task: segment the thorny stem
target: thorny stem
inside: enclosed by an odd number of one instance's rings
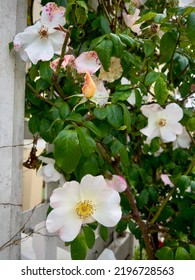
[[[26,83],[27,87],[34,93],[36,97],[44,101],[52,106],[57,107],[56,104],[55,104],[51,101],[47,99],[42,96],[32,87],[30,83]]]
[[[125,192],[126,195],[131,207],[134,219],[137,223],[139,227],[143,237],[145,245],[145,249],[148,257],[148,259],[155,259],[155,249],[153,245],[152,240],[148,232],[148,229],[146,225],[142,220],[140,216],[140,214],[137,207],[136,202],[130,186],[128,186]],[[119,168],[115,165],[114,161],[112,161],[102,145],[99,143],[97,143],[97,146],[103,157],[107,162],[111,164],[116,173],[117,174],[121,176],[123,176],[123,175]]]
[[[65,32],[66,35],[65,36],[64,43],[63,44],[61,53],[59,61],[56,69],[56,74],[55,72],[56,77],[58,76],[62,63],[64,59],[64,56],[66,52],[66,48],[70,37],[71,31],[73,27],[71,25],[68,30],[64,29],[61,25],[60,27],[61,31]]]
[[[150,225],[153,225],[159,217],[161,213],[166,206],[169,200],[175,191],[176,190],[176,186],[174,187],[173,187],[167,196],[164,200],[163,202],[154,216],[150,222]]]

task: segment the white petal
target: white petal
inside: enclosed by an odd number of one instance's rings
[[[82,222],[73,212],[70,212],[69,214],[68,212],[65,218],[65,222],[62,228],[60,228],[58,232],[60,236],[60,237],[63,241],[68,242],[74,240],[77,236],[78,235],[81,228]]]
[[[118,223],[121,218],[122,214],[121,208],[119,202],[120,204],[120,197],[118,193],[118,192],[113,191],[112,196],[107,200],[96,205],[96,210],[93,214],[92,216],[101,224],[105,226],[110,227],[114,226]]]
[[[53,233],[57,231],[63,226],[64,226],[65,218],[67,214],[68,211],[66,207],[61,207],[52,210],[47,217],[46,222],[46,227],[49,232]]]
[[[46,61],[50,60],[53,56],[54,54],[54,50],[52,46],[50,41],[47,39],[38,39],[35,41],[30,45],[26,48],[25,47],[25,52],[26,52],[29,58],[32,62],[33,64],[37,64],[37,63],[39,60]]]
[[[43,156],[39,156],[38,159],[47,164],[52,163],[54,164],[55,162],[56,161],[52,158],[45,157]]]
[[[148,125],[144,128],[139,131],[141,132],[145,135],[151,138],[152,139],[156,137],[160,136],[160,131],[158,126],[157,125],[157,113],[151,113],[153,114],[149,115],[148,121]]]
[[[165,142],[171,142],[176,140],[176,134],[173,128],[173,127],[167,125],[165,126],[160,128],[160,132],[162,141]]]
[[[172,103],[168,105],[167,104],[165,111],[167,115],[167,117],[170,123],[171,122],[176,122],[182,119],[183,115],[183,111],[176,103]]]
[[[94,102],[100,106],[101,107],[102,107],[106,104],[107,104],[109,97],[109,93],[105,87],[104,88],[104,84],[103,81],[99,79],[95,76],[92,76],[92,78],[96,86],[96,90],[94,95],[90,100]]]
[[[60,207],[62,208],[57,208],[51,211],[48,216],[46,222],[46,227],[48,231],[52,233],[57,232],[60,236],[60,238],[64,241],[72,241],[78,234],[80,230],[82,222],[77,216],[75,211],[69,210],[65,208],[67,207]]]
[[[97,176],[93,176],[89,174],[87,175],[86,175],[82,178],[80,186],[81,188],[81,197],[83,200],[86,199],[92,201],[95,205],[98,203],[105,201],[109,201],[110,197],[114,196],[113,195],[113,191],[114,193],[118,193],[116,191],[108,187],[107,183],[103,176],[101,175]]]
[[[54,33],[50,34],[49,39],[54,49],[55,54],[56,53],[61,52],[62,46],[64,41],[65,35],[63,32],[59,31],[55,31]]]
[[[128,97],[127,102],[133,106],[135,105],[136,101],[135,95],[135,91],[132,91],[130,96]]]
[[[75,60],[75,65],[78,72],[79,73],[84,73],[89,72],[91,74],[95,73],[101,66],[101,63],[96,52],[94,51],[90,51],[88,52],[84,52],[79,55]]]
[[[76,204],[81,200],[80,195],[80,188],[79,183],[75,181],[70,181],[72,182],[67,182],[61,187],[54,190],[50,198],[50,206],[53,208],[66,206],[70,208],[74,209]]]
[[[127,79],[128,78],[123,77],[121,79],[121,84],[124,85],[128,85],[132,83]]]
[[[80,185],[81,200],[83,200],[87,199],[91,201],[96,204],[98,202],[102,201],[107,192],[110,194],[112,191],[107,185],[107,184],[103,176],[101,175],[97,176],[93,176],[89,174],[86,174],[82,179]]]
[[[183,127],[182,134],[178,135],[176,140],[173,144],[174,149],[178,148],[179,147],[184,148],[188,148],[190,147],[191,139],[185,128],[186,127]]]
[[[147,117],[149,117],[151,114],[162,110],[162,107],[158,104],[152,104],[148,105],[143,105],[141,108],[142,114]]]

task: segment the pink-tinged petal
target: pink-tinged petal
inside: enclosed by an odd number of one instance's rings
[[[63,26],[65,23],[65,18],[64,16],[65,12],[65,8],[61,6],[59,7],[53,2],[49,2],[42,8],[41,21],[42,22],[48,26],[52,27],[56,27],[60,25]]]
[[[58,230],[58,233],[60,237],[63,241],[68,242],[73,240],[76,238],[80,231],[82,223],[82,220],[78,218],[78,217],[75,213],[71,211],[72,212],[67,213],[66,217],[64,217],[65,221],[63,226]]]
[[[75,66],[77,70],[78,73],[83,73],[90,72],[88,73],[93,74],[101,67],[101,63],[96,52],[94,51],[90,51],[88,52],[84,52],[79,55],[75,60]]]
[[[65,182],[65,184],[61,187],[54,190],[50,198],[50,206],[53,208],[59,207],[63,207],[65,206],[70,208],[74,208],[76,204],[80,201],[80,190],[79,183],[75,181],[70,181],[72,182]]]
[[[134,32],[138,34],[139,34],[141,30],[140,28],[141,24],[135,24],[136,21],[140,18],[139,16],[140,10],[136,8],[134,14],[131,15],[126,13],[127,12],[123,12],[123,18],[126,25]]]
[[[156,112],[161,111],[163,110],[161,106],[159,104],[153,103],[155,104],[145,105],[141,106],[141,111],[144,116],[149,117],[152,113]]]
[[[60,58],[58,58],[50,62],[50,68],[55,72],[59,62]]]
[[[183,111],[176,103],[172,103],[167,105],[165,110],[167,117],[168,121],[174,123],[181,120],[183,117]]]
[[[110,180],[106,180],[107,183],[109,187],[110,187],[118,192],[122,192],[126,190],[127,186],[126,180],[121,176],[116,175],[112,175],[112,178]]]
[[[50,41],[46,39],[40,40],[42,39],[38,39],[35,41],[24,50],[27,54],[29,58],[32,62],[33,64],[37,64],[37,63],[39,60],[46,61],[50,60],[53,56],[54,54],[54,50],[52,46]]]
[[[172,188],[174,186],[172,182],[170,181],[169,176],[171,176],[166,174],[162,174],[160,175],[162,182],[163,180],[164,185],[170,185]]]

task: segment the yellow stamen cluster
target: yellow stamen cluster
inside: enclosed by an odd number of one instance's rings
[[[160,119],[158,123],[160,127],[164,127],[165,126],[167,122],[166,119],[162,119],[164,118]]]
[[[86,219],[92,215],[94,211],[94,207],[91,201],[87,200],[84,200],[84,201],[77,203],[76,212],[79,218],[82,219]]]
[[[41,26],[41,27],[38,32],[40,39],[47,39],[49,35],[48,34],[48,28],[44,26]]]

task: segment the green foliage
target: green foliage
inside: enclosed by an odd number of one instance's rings
[[[78,136],[76,131],[72,130],[64,129],[59,134],[54,141],[54,157],[59,167],[65,172],[69,174],[73,172],[75,169],[80,159],[81,153]]]
[[[155,246],[153,257],[162,260],[184,260],[195,259],[195,180],[194,155],[195,151],[194,140],[195,123],[194,104],[186,106],[187,101],[193,100],[195,80],[195,9],[191,7],[176,7],[178,1],[147,0],[145,4],[140,6],[140,17],[135,24],[141,23],[139,35],[126,25],[123,16],[125,4],[131,1],[121,1],[119,6],[115,0],[111,6],[108,1],[104,1],[104,6],[97,0],[97,10],[89,5],[89,1],[67,0],[56,0],[55,4],[66,7],[65,17],[66,21],[64,28],[70,30],[69,52],[65,54],[72,54],[77,58],[82,52],[96,51],[99,59],[104,70],[115,77],[113,82],[105,79],[99,80],[100,69],[91,75],[96,83],[96,91],[94,97],[84,99],[82,93],[85,73],[79,73],[73,64],[62,67],[57,74],[50,67],[50,61],[40,61],[35,65],[30,66],[26,74],[25,114],[28,119],[29,130],[34,135],[38,135],[48,143],[53,144],[53,150],[51,155],[55,160],[55,168],[62,173],[67,181],[75,180],[80,181],[85,174],[102,175],[106,178],[113,174],[123,175],[128,184],[128,191],[120,193],[123,216],[114,229],[118,232],[124,232],[127,227],[140,243],[141,249],[148,254],[148,249],[144,241],[143,230],[140,226],[140,219],[146,226],[146,235],[152,239]],[[157,103],[164,109],[170,103],[177,103],[183,111],[183,117],[179,122],[187,131],[189,144],[185,146],[186,136],[176,135],[178,141],[166,141],[157,133],[159,120],[153,123],[157,126],[157,130],[153,130],[153,137],[147,137],[141,130],[153,121],[142,114],[142,105],[149,105],[153,111],[152,105]],[[100,236],[105,242],[108,238],[109,229],[97,223],[85,224],[76,238],[69,243],[73,260],[86,258],[87,250],[93,248],[95,241],[95,235],[94,230],[98,228]],[[159,248],[154,236],[160,232],[164,235],[164,246]],[[113,56],[119,58],[121,63],[121,70],[116,67],[112,69],[110,61]],[[95,100],[97,92],[101,92],[101,98],[104,99],[105,89],[109,94],[109,99],[99,105],[100,96]],[[168,175],[173,185],[162,181],[162,174]],[[134,7],[130,4],[129,15],[134,12]],[[50,1],[42,0],[40,4],[44,5]],[[135,206],[129,198],[129,193],[131,193]],[[160,130],[166,129],[166,121]],[[56,53],[52,60],[60,57]],[[127,78],[123,85],[122,78]],[[134,95],[135,102],[130,101]],[[171,121],[175,120],[174,112]],[[175,129],[174,123],[170,129]]]

